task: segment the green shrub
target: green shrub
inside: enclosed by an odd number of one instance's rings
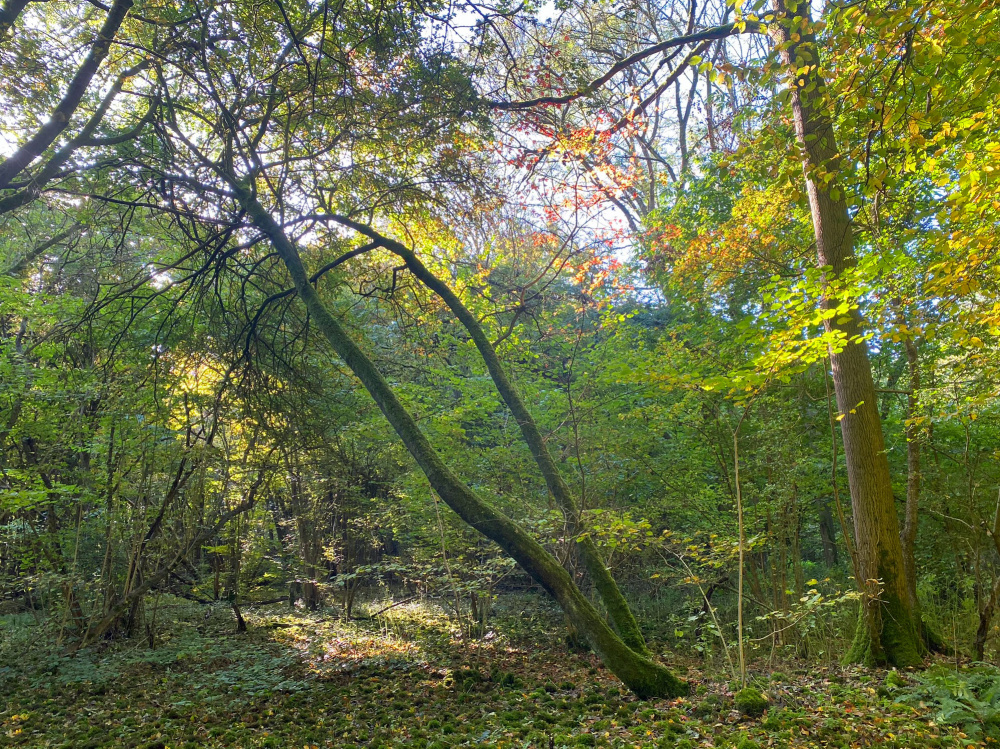
[[[719,703],[718,699],[714,700],[707,699],[694,706],[691,713],[700,718],[706,718],[716,714],[719,709]]]
[[[480,683],[484,681],[484,678],[481,672],[477,668],[463,667],[456,670],[453,674],[454,680],[458,683]]]

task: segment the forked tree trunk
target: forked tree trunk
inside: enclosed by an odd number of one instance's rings
[[[899,527],[868,350],[863,338],[863,321],[858,310],[852,309],[826,319],[826,329],[840,332],[846,341],[839,353],[831,351],[832,371],[851,495],[863,595],[862,614],[849,659],[858,662],[904,666],[920,664],[924,649],[908,590]],[[786,69],[798,144],[801,151],[820,267],[829,267],[828,282],[837,282],[855,261],[852,227],[843,190],[836,178],[839,156],[830,112],[832,104],[825,89],[818,52],[809,17],[809,3],[804,0],[773,0],[777,16],[770,30]],[[821,304],[832,312],[843,300],[827,295]]]
[[[581,521],[580,512],[572,492],[554,460],[531,414],[516,388],[509,379],[492,345],[479,322],[450,287],[438,279],[419,259],[414,252],[401,243],[383,236],[369,226],[339,216],[337,220],[373,240],[401,258],[412,273],[426,286],[441,298],[466,329],[486,364],[491,377],[502,398],[516,419],[523,437],[546,482],[547,487],[564,514],[581,559],[617,631],[627,645],[637,652],[648,655],[646,644],[637,622],[626,600],[603,560],[593,539]]]
[[[370,359],[351,339],[338,321],[329,312],[309,282],[296,247],[257,199],[247,184],[231,179],[230,184],[242,206],[255,225],[268,239],[288,270],[298,293],[316,326],[370,394],[442,500],[468,524],[498,544],[556,600],[568,617],[579,629],[610,670],[631,690],[641,697],[679,696],[688,692],[687,685],[662,666],[629,648],[614,632],[556,559],[520,526],[477,495],[446,466]]]

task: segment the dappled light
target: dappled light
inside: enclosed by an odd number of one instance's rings
[[[1000,33],[997,0],[568,0],[516,3],[497,0],[0,0],[0,744],[24,747],[491,749],[722,749],[1000,746]]]

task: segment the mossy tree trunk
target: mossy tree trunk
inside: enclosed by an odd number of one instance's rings
[[[863,597],[862,614],[849,658],[860,663],[908,666],[919,664],[925,651],[910,598],[897,517],[876,394],[861,315],[855,309],[826,319],[826,329],[839,332],[846,342],[839,352],[831,351],[831,365],[852,502]],[[772,0],[776,18],[770,29],[787,74],[796,136],[801,153],[820,267],[829,268],[828,281],[836,281],[855,264],[853,229],[842,184],[837,178],[841,160],[830,112],[833,105],[827,93],[809,13],[809,3],[804,0]],[[828,295],[822,302],[825,309],[836,309],[843,300]]]
[[[636,652],[648,655],[648,650],[637,621],[621,591],[604,562],[594,541],[581,521],[580,511],[572,492],[554,460],[531,414],[516,388],[509,379],[493,346],[479,322],[450,287],[437,278],[408,247],[379,233],[369,226],[344,217],[336,217],[338,222],[355,230],[400,257],[413,275],[444,301],[469,334],[485,363],[496,388],[513,415],[550,492],[565,516],[580,557],[617,631],[625,643]]]
[[[230,177],[230,184],[241,205],[253,223],[268,239],[288,270],[295,288],[315,324],[339,356],[371,395],[441,499],[469,525],[495,542],[553,597],[608,667],[635,694],[643,698],[679,696],[688,692],[687,685],[664,667],[630,648],[615,633],[557,560],[520,526],[476,494],[447,467],[370,359],[347,334],[343,327],[330,313],[309,281],[295,245],[259,201],[250,186]]]

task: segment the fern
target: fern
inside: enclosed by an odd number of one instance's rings
[[[924,706],[934,711],[934,720],[939,724],[957,727],[970,738],[977,741],[986,738],[1000,741],[1000,669],[986,664],[979,664],[964,671],[957,672],[940,665],[928,669],[923,675],[916,677],[917,684],[896,699],[901,702]]]

